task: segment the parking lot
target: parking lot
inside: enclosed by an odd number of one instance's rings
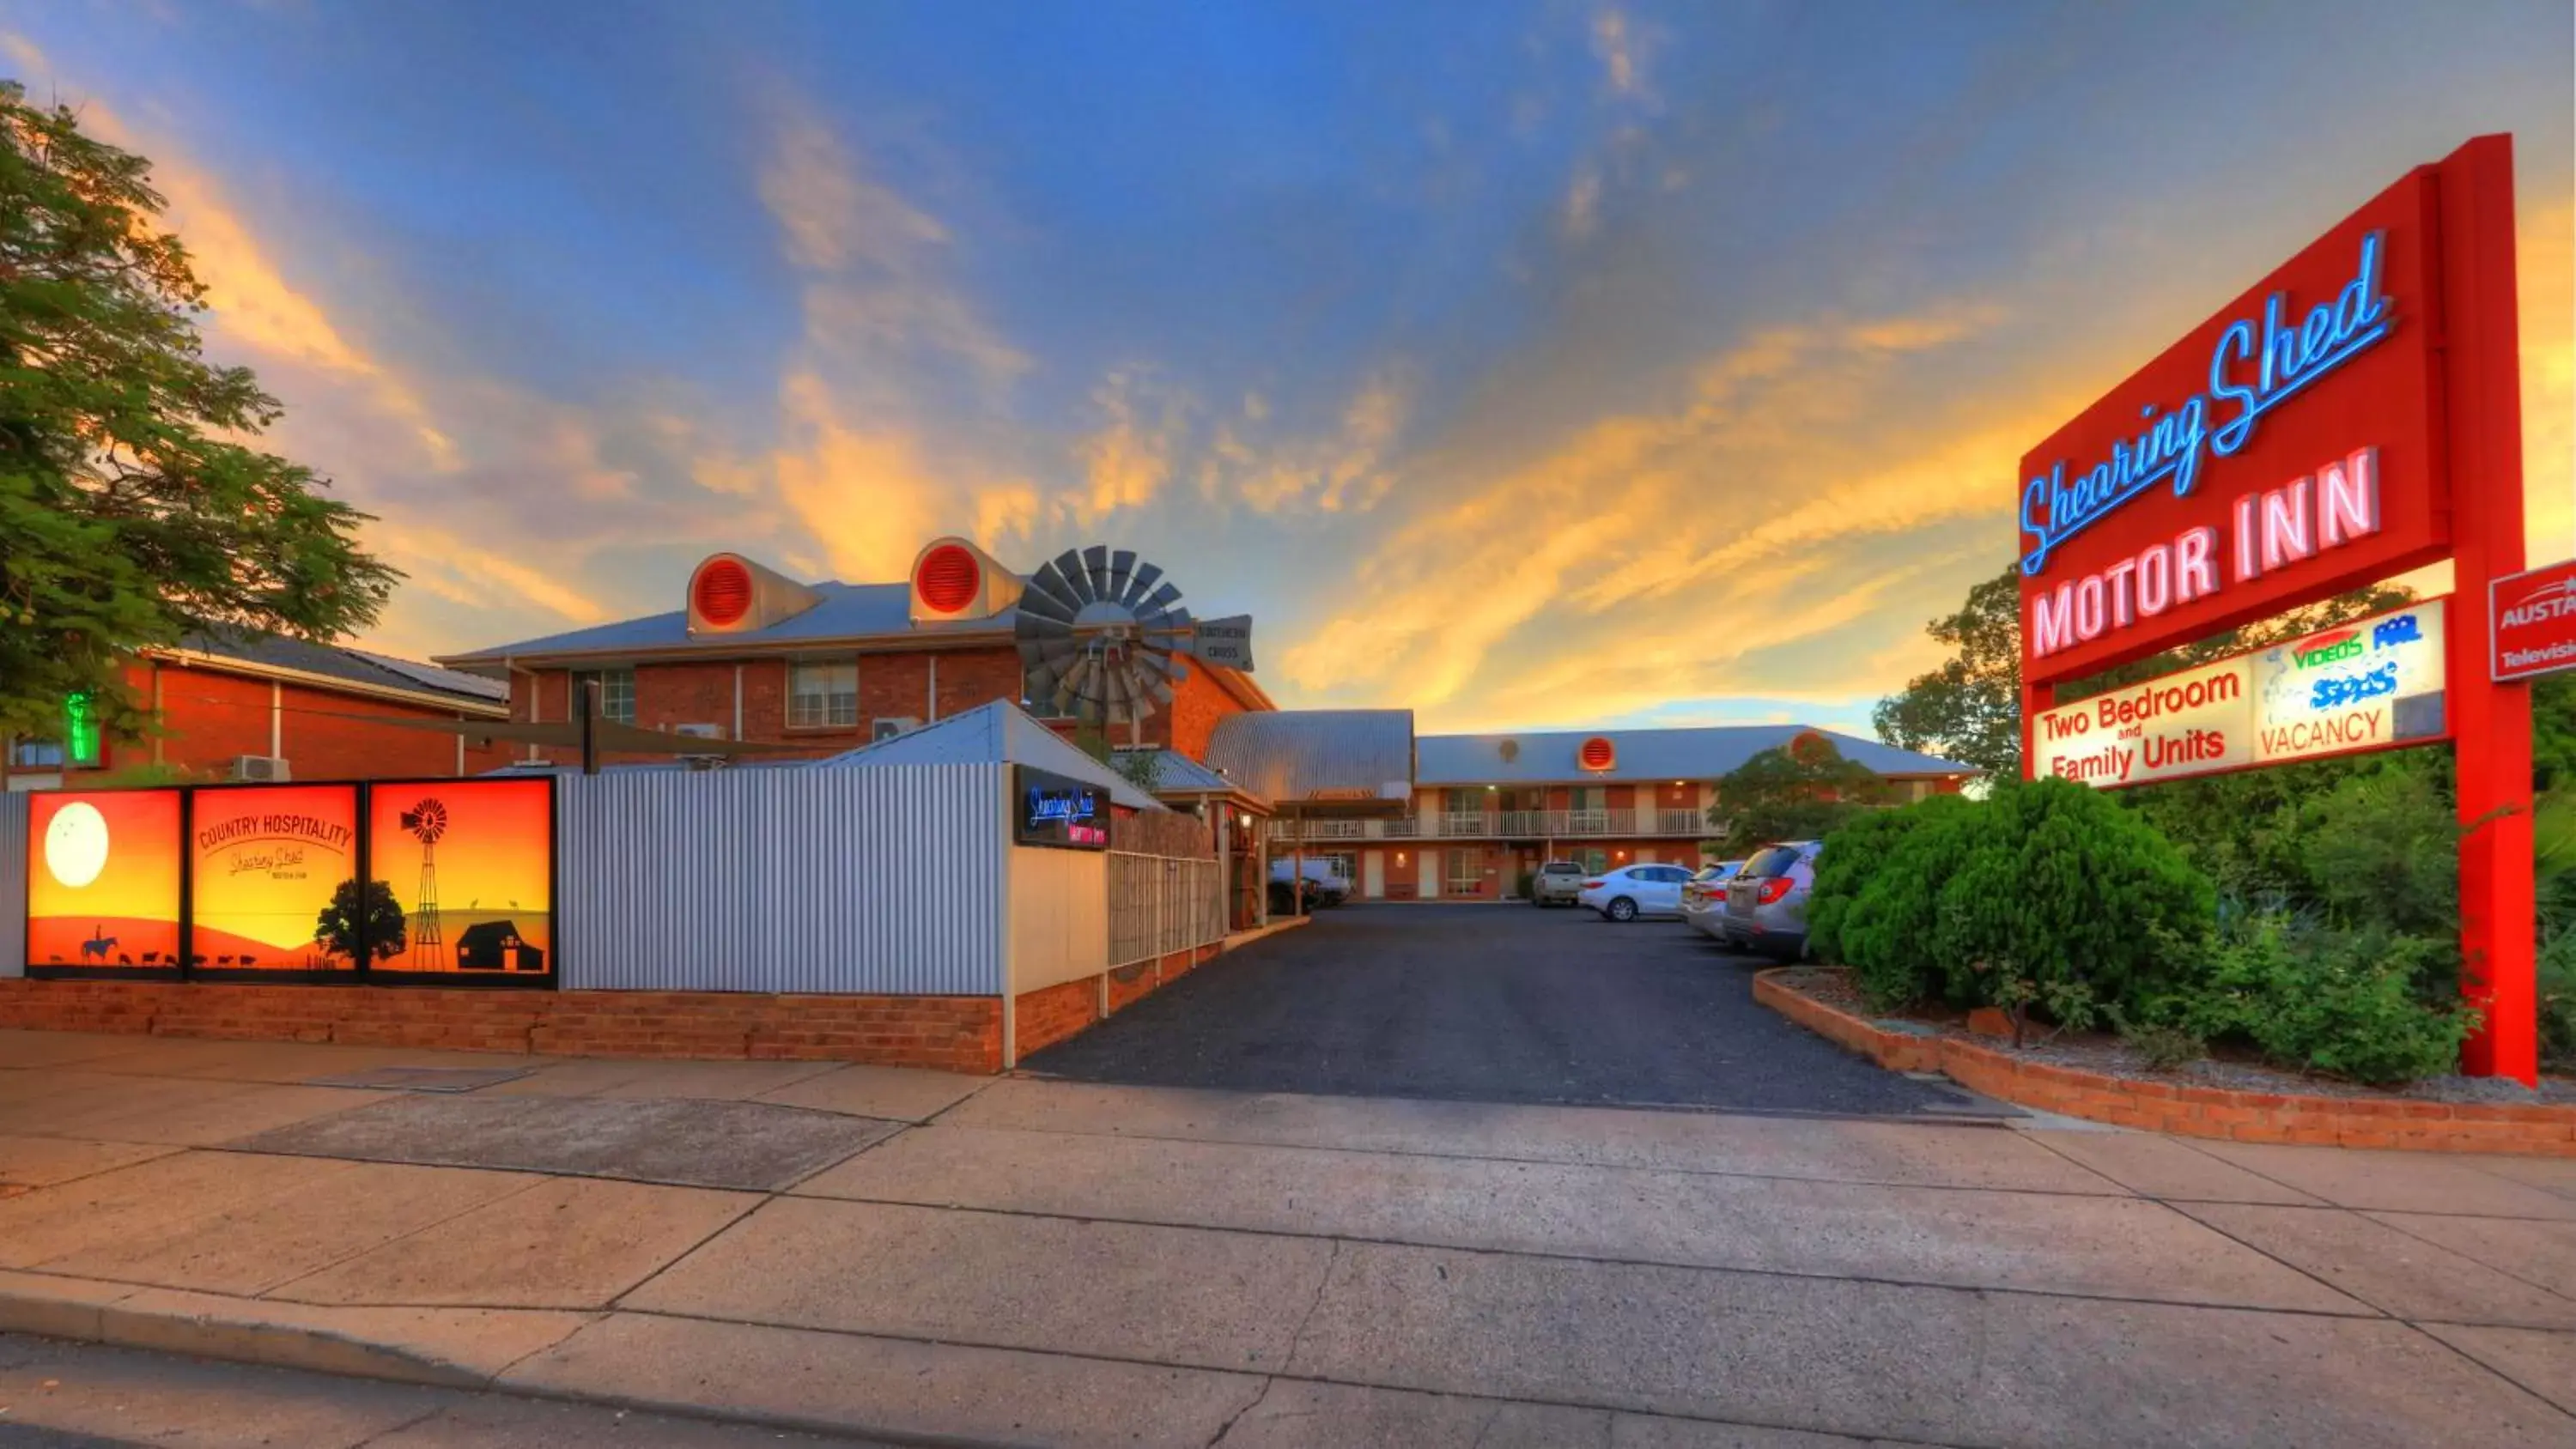
[[[1676,1105],[1750,1111],[1911,1114],[1958,1106],[1961,1097],[1940,1084],[1913,1081],[1847,1054],[1753,1002],[1749,984],[1761,961],[1723,953],[1676,920],[1608,924],[1587,909],[1543,910],[1511,905],[1368,904],[1323,911],[1312,924],[1232,952],[1084,1034],[1027,1059],[1026,1070],[1089,1081],[1238,1090],[1573,1104]]]

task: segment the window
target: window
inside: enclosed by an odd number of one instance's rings
[[[1447,852],[1448,860],[1443,882],[1443,893],[1451,895],[1473,895],[1481,892],[1483,879],[1483,852],[1475,849],[1453,849]]]
[[[788,722],[790,728],[855,728],[858,722],[857,662],[798,661],[790,663]]]
[[[630,667],[592,671],[575,671],[572,675],[571,717],[577,719],[583,708],[583,695],[590,683],[598,683],[600,718],[629,725],[635,723],[635,689],[634,672]]]
[[[1442,807],[1445,812],[1463,814],[1481,814],[1485,812],[1490,797],[1488,792],[1480,789],[1464,788],[1452,788],[1442,790]]]
[[[1609,868],[1609,857],[1607,851],[1599,849],[1584,849],[1574,854],[1587,875],[1599,875]]]
[[[14,745],[10,754],[10,764],[17,769],[62,769],[66,762],[66,753],[62,743],[49,741],[21,741]]]
[[[1576,786],[1570,790],[1570,809],[1577,811],[1600,811],[1606,809],[1606,788],[1599,786]]]

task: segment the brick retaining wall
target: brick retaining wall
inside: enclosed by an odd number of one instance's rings
[[[1756,975],[1755,998],[1792,1020],[1894,1071],[1939,1071],[1973,1091],[2026,1107],[2120,1125],[2182,1135],[2243,1141],[2389,1149],[2515,1153],[2576,1158],[2576,1107],[2368,1099],[2249,1092],[2120,1078],[2024,1059],[2008,1051],[1947,1036],[1919,1036],[1882,1029],[1780,983],[1777,969]]]

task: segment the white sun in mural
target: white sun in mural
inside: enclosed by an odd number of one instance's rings
[[[49,823],[44,844],[44,857],[49,871],[60,884],[75,889],[87,886],[101,874],[109,854],[110,836],[106,821],[96,807],[81,800],[66,804]]]

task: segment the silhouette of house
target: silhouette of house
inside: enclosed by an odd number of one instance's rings
[[[457,969],[496,971],[500,970],[541,971],[545,968],[543,950],[522,941],[512,920],[482,922],[467,928],[457,939]]]

